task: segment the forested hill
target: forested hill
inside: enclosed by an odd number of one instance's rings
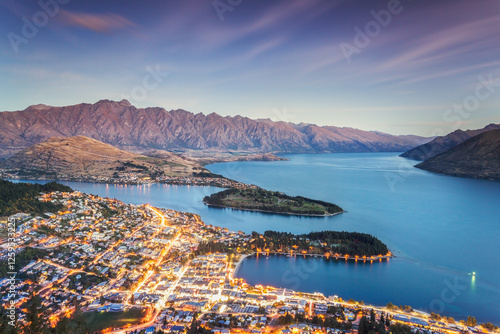
[[[233,188],[213,194],[204,198],[203,202],[208,205],[216,207],[224,207],[242,210],[256,211],[260,211],[277,214],[285,214],[315,216],[326,216],[338,214],[344,212],[342,208],[332,203],[307,198],[300,196],[293,197],[277,191],[270,191],[260,188],[251,188],[239,189]]]
[[[54,191],[69,192],[73,191],[70,187],[54,182],[42,184],[16,183],[4,180],[0,180],[0,216],[10,215],[21,212],[30,213],[40,213],[57,211],[60,209],[60,205],[56,205],[50,202],[43,202],[38,200],[39,193],[45,193]]]
[[[217,252],[233,254],[240,253],[264,252],[286,254],[288,253],[318,255],[323,255],[340,258],[344,258],[347,254],[350,258],[358,257],[361,259],[375,257],[391,257],[392,255],[386,245],[374,236],[368,234],[353,232],[326,231],[297,235],[285,232],[267,231],[263,234],[252,232],[250,241],[239,242],[233,239],[229,242],[216,240],[200,243],[197,249],[197,255]]]
[[[332,253],[366,256],[386,255],[389,251],[386,245],[375,237],[369,234],[354,232],[325,231],[317,232],[311,232],[307,234],[296,235],[286,232],[266,231],[263,236],[274,246],[286,248],[297,246],[299,250],[315,247],[323,253]]]

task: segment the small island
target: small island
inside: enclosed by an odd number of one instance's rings
[[[290,215],[317,216],[332,216],[345,212],[342,208],[334,204],[322,201],[315,200],[300,196],[290,196],[281,192],[265,190],[261,188],[256,187],[254,188],[248,188],[238,189],[234,188],[225,190],[205,197],[202,201],[207,205],[212,207],[227,208],[242,210],[264,212],[268,213]]]

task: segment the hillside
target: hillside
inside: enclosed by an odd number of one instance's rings
[[[168,111],[160,107],[138,109],[125,100],[119,102],[103,100],[93,104],[80,104],[62,107],[54,107],[43,105],[30,106],[26,110],[10,112],[0,112],[0,157],[9,157],[23,149],[42,142],[52,137],[86,136],[125,150],[141,152],[153,149],[167,150],[179,153],[189,150],[197,152],[209,149],[227,151],[246,151],[255,153],[276,152],[301,153],[324,152],[359,152],[404,151],[426,142],[426,138],[415,136],[394,136],[382,133],[330,126],[322,127],[311,124],[294,124],[283,122],[275,122],[265,119],[255,120],[240,116],[224,117],[214,113],[208,115],[192,113],[181,109]]]
[[[473,137],[485,132],[496,129],[500,129],[500,124],[490,124],[483,129],[471,130],[457,130],[445,136],[438,137],[428,143],[421,145],[401,154],[401,157],[404,157],[419,161],[423,161],[440,154],[460,144]]]
[[[57,205],[50,202],[43,202],[38,199],[40,193],[45,193],[54,191],[69,192],[73,191],[71,188],[54,182],[44,184],[16,183],[0,179],[0,216],[10,215],[21,212],[26,213],[36,213],[41,214],[47,212],[53,212],[62,209],[62,205]]]
[[[415,166],[418,168],[433,172],[457,176],[468,177],[492,179],[500,180],[500,129],[486,132],[476,136],[453,148],[439,155],[429,159]]]
[[[91,177],[100,178],[110,178],[120,173],[131,173],[143,177],[150,177],[156,175],[190,176],[194,173],[208,171],[195,162],[167,152],[167,154],[160,157],[149,157],[121,150],[88,137],[78,136],[67,138],[52,138],[23,150],[5,161],[0,162],[0,168],[10,173],[23,177],[58,179],[85,179]]]

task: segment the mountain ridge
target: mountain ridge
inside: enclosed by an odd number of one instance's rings
[[[223,116],[213,113],[206,115],[199,113],[195,114],[182,109],[168,110],[158,107],[136,108],[126,100],[119,101],[101,100],[93,104],[83,103],[69,106],[57,107],[42,105],[30,106],[21,111],[0,112],[0,157],[9,157],[23,149],[52,137],[86,136],[125,150],[140,152],[151,149],[170,150],[189,150],[200,151],[210,149],[231,151],[298,153],[371,152],[401,152],[426,142],[428,138],[416,136],[395,136],[379,132],[329,126],[320,126],[312,124],[294,124],[264,120],[256,120],[241,116]]]
[[[456,130],[444,136],[438,137],[429,142],[416,147],[403,153],[399,156],[419,161],[424,161],[445,152],[450,149],[460,144],[473,137],[485,132],[496,129],[500,129],[500,124],[491,123],[483,128],[474,130]]]
[[[500,129],[496,129],[484,132],[471,138],[451,149],[416,165],[415,167],[432,172],[456,176],[500,180]]]

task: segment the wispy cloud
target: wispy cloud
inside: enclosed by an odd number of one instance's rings
[[[105,32],[109,31],[122,29],[134,25],[132,22],[120,15],[112,13],[102,14],[80,13],[74,12],[70,12],[66,10],[61,10],[61,15],[62,21],[66,24],[98,32]]]
[[[416,65],[426,66],[430,64],[434,64],[439,61],[445,61],[449,60],[451,56],[454,56],[469,52],[477,49],[476,45],[486,38],[485,33],[489,31],[494,32],[494,27],[500,19],[500,15],[496,15],[488,18],[483,18],[476,21],[455,26],[426,36],[415,43],[415,47],[411,48],[380,65],[379,70],[386,70],[392,68],[401,66]]]
[[[280,3],[266,10],[255,17],[251,17],[244,22],[239,22],[236,24],[231,25],[226,21],[217,28],[210,24],[211,28],[200,31],[201,38],[205,45],[212,48],[219,47],[242,40],[251,36],[255,37],[262,33],[268,34],[273,27],[283,27],[285,24],[288,33],[300,25],[300,20],[291,21],[300,15],[301,20],[311,20],[323,13],[313,10],[324,3],[322,0],[312,0],[308,1],[296,0],[284,3]],[[280,33],[280,29],[274,33]],[[335,0],[335,4],[339,2]],[[327,8],[331,9],[331,5]]]
[[[436,72],[431,74],[420,76],[415,77],[409,80],[403,82],[400,84],[405,84],[418,82],[437,78],[460,74],[465,72],[474,71],[479,69],[496,67],[500,66],[500,60],[498,61],[490,62],[486,63],[478,64],[471,66],[467,66],[459,67],[454,69]]]

